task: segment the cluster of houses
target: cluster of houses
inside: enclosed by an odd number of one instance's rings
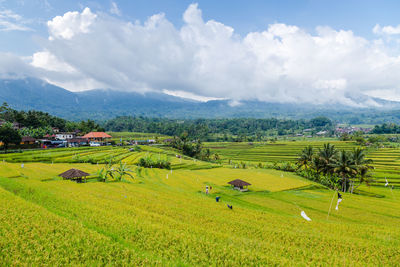
[[[56,129],[53,128],[54,134],[44,136],[43,139],[38,140],[43,148],[52,147],[68,147],[91,146],[96,146],[107,145],[112,136],[104,132],[91,132],[86,134],[82,136],[78,136],[78,132],[60,132]]]
[[[79,131],[73,132],[60,132],[57,128],[53,128],[53,134],[48,134],[39,139],[27,136],[22,137],[20,145],[32,145],[39,144],[41,148],[60,147],[68,147],[91,146],[98,146],[110,144],[109,142],[112,136],[106,133],[102,132],[91,132],[82,136],[79,136]]]
[[[347,134],[351,134],[355,132],[359,132],[368,133],[372,131],[372,128],[368,128],[356,127],[348,126],[346,127],[336,127],[335,132],[336,134],[341,135],[346,133]]]
[[[369,133],[373,129],[371,128],[367,128],[348,126],[338,126],[337,128],[336,126],[334,133],[336,136],[340,136],[346,133],[347,134],[351,134],[357,132]],[[299,137],[304,137],[311,138],[314,136],[318,136],[322,137],[324,136],[328,136],[333,133],[331,132],[326,130],[322,130],[317,132],[313,132],[316,130],[310,129],[305,129],[301,132],[303,133],[298,133],[294,136]]]

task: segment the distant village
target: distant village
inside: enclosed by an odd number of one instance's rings
[[[20,146],[27,148],[28,147],[53,148],[75,147],[86,146],[91,146],[93,147],[109,145],[115,145],[115,141],[112,140],[112,136],[104,132],[96,132],[82,133],[79,129],[72,132],[64,132],[57,128],[53,127],[51,134],[46,134],[40,138],[36,138],[29,136],[22,136]],[[127,144],[130,145],[142,145],[153,144],[157,141],[152,139],[140,140],[136,140],[130,139]],[[15,121],[12,125],[13,129],[18,130],[23,130],[25,127]],[[0,119],[0,127],[7,122]],[[0,139],[0,146],[4,145]]]
[[[309,138],[316,137],[340,137],[345,134],[352,134],[357,132],[361,132],[364,134],[370,133],[372,130],[372,128],[355,127],[351,126],[339,126],[332,130],[324,130],[318,131],[314,129],[310,129],[312,128],[302,130],[302,132],[290,136],[303,137]]]

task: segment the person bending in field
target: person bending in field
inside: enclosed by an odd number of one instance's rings
[[[227,203],[227,207],[232,210],[233,208],[233,206],[228,204]]]

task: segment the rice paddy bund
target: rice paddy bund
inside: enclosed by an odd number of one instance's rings
[[[397,265],[400,261],[400,233],[398,229],[400,218],[400,191],[382,186],[361,186],[357,194],[344,193],[338,212],[333,207],[328,219],[327,214],[332,201],[336,202],[335,192],[290,173],[258,168],[236,169],[226,163],[230,160],[257,162],[294,160],[297,154],[308,143],[304,142],[290,142],[268,146],[259,144],[207,144],[213,152],[217,151],[222,157],[222,165],[185,158],[176,158],[174,152],[160,148],[143,146],[139,152],[120,147],[80,148],[28,151],[21,153],[0,155],[0,259],[1,265],[111,265],[157,265],[161,266],[226,265],[232,266],[311,265],[356,266]],[[375,162],[377,177],[392,173],[394,181],[397,161],[397,150],[379,149],[368,154]],[[95,174],[109,161],[115,164],[124,161],[133,171],[134,179],[128,177],[121,181],[98,182]],[[139,168],[135,165],[142,156],[165,158],[172,162],[172,170],[152,168]],[[87,183],[76,183],[56,176],[71,168],[77,168],[91,174]],[[242,179],[252,184],[247,193],[234,190],[226,183],[235,179]],[[337,148],[353,149],[354,143],[337,142]],[[299,214],[303,210],[313,221],[306,221]],[[212,187],[209,194],[205,194],[205,185]],[[220,196],[220,202],[216,202],[216,196]],[[232,205],[232,210],[227,208],[227,204]]]

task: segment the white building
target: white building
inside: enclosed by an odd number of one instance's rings
[[[75,137],[75,133],[65,132],[60,132],[55,134],[56,139],[63,140],[71,139]]]

